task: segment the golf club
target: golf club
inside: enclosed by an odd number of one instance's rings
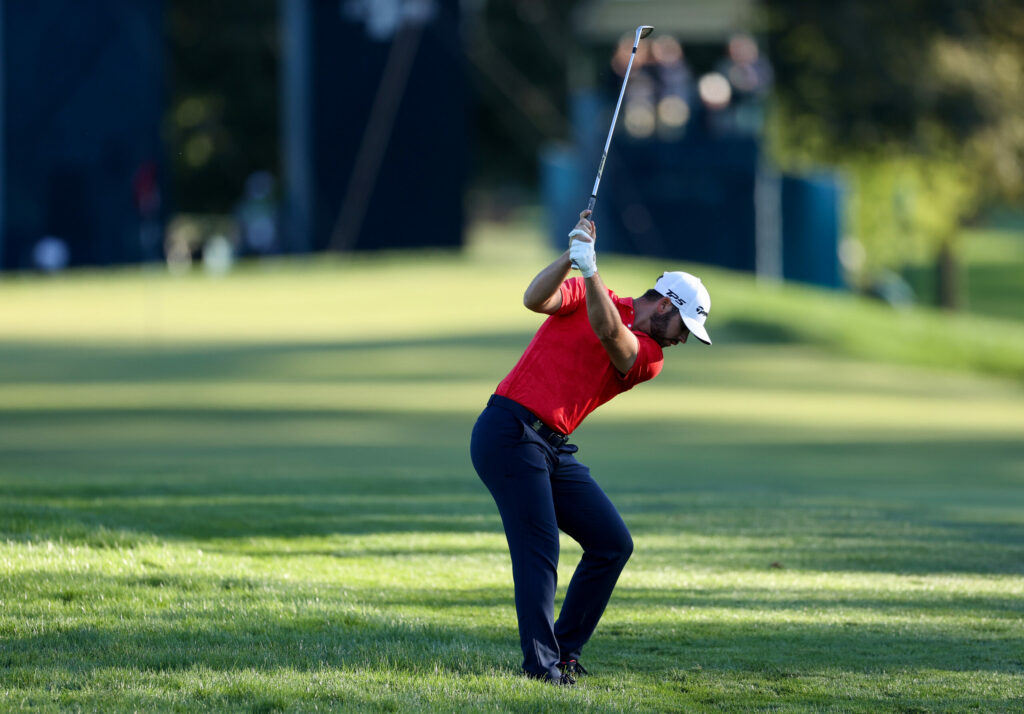
[[[639,26],[636,30],[632,51],[627,66],[607,137],[590,198],[588,202],[587,209],[592,215],[601,178],[620,109],[628,81],[632,65],[641,39],[646,37],[654,30],[653,26]]]

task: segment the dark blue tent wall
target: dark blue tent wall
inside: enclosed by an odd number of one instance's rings
[[[760,147],[752,137],[680,142],[633,141],[623,136],[613,161],[609,159],[602,184],[602,196],[598,198],[605,229],[603,238],[606,249],[723,266],[734,269],[752,271],[755,264],[754,244],[755,218],[754,191]]]
[[[289,250],[353,250],[423,246],[456,246],[462,244],[464,183],[467,148],[464,83],[458,0],[400,4],[394,14],[368,2],[339,2],[335,0],[281,0],[283,34],[283,92],[286,242]]]
[[[33,246],[42,236],[55,235],[69,244],[71,264],[101,265],[157,258],[160,254],[159,218],[151,200],[163,182],[160,124],[164,103],[163,64],[163,0],[39,0],[0,3],[0,118],[0,269],[29,268]],[[140,190],[148,195],[147,208],[140,207]]]
[[[783,272],[785,279],[838,288],[844,285],[838,254],[842,230],[842,188],[839,178],[832,172],[803,176],[783,176],[781,186],[783,253]]]

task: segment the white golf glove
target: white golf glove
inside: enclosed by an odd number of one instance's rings
[[[567,235],[571,239],[578,237],[585,240],[589,240],[593,244],[597,239],[593,237],[587,231],[581,228],[575,228]]]
[[[579,269],[584,278],[588,278],[594,275],[597,270],[595,249],[593,241],[584,241],[575,239],[571,241],[570,251],[570,255],[573,266]]]

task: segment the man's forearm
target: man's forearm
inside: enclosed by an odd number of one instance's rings
[[[599,274],[595,272],[591,277],[585,278],[587,311],[589,322],[596,335],[603,341],[614,337],[622,325],[618,312]]]
[[[524,305],[531,310],[541,310],[557,292],[571,270],[571,262],[567,250],[536,275],[524,293]]]
[[[620,374],[626,375],[635,364],[639,351],[639,344],[637,338],[623,323],[616,306],[596,270],[590,277],[585,278],[587,311],[589,321],[593,330],[607,353],[611,362]]]

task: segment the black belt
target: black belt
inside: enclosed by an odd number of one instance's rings
[[[550,428],[524,406],[515,401],[499,395],[492,395],[487,404],[503,408],[513,413],[543,438],[546,442],[555,447],[565,446],[571,436],[556,431]]]

